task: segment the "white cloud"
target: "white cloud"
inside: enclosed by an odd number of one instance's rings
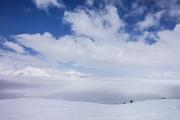
[[[118,36],[121,40],[121,38],[127,37],[127,35],[123,34],[120,35],[118,32],[119,29],[123,27],[125,25],[123,21],[119,18],[116,7],[112,6],[108,6],[105,8],[106,9],[99,12],[91,10],[89,11],[88,12],[80,9],[75,12],[66,12],[65,15],[65,21],[69,22],[71,25],[73,31],[77,34],[87,36],[90,38],[92,38],[98,42],[103,42],[103,43],[111,41],[115,41],[118,39],[114,38]],[[82,19],[79,19],[80,18]],[[103,34],[100,34],[101,33]]]
[[[96,67],[142,67],[164,67],[171,66],[178,67],[180,58],[176,56],[178,55],[178,48],[177,44],[179,36],[177,32],[179,28],[178,26],[172,31],[164,31],[158,32],[159,42],[150,46],[151,45],[146,45],[143,41],[133,42],[128,42],[128,34],[122,31],[118,31],[120,27],[121,29],[124,25],[123,21],[118,16],[116,8],[112,6],[109,6],[105,9],[107,13],[95,13],[95,11],[88,11],[78,10],[75,12],[69,12],[65,13],[65,20],[70,23],[75,34],[73,35],[67,35],[57,39],[53,37],[50,33],[40,34],[22,34],[15,36],[15,39],[26,46],[31,47],[41,53],[50,61],[56,62],[60,61],[73,62],[77,65],[83,66],[85,67],[89,66]],[[155,15],[158,16],[158,14]]]
[[[60,8],[64,7],[64,5],[61,0],[34,0],[32,1],[36,4],[37,8],[46,10],[50,7],[55,7]]]
[[[27,67],[28,66],[33,66],[43,68],[50,68],[53,66],[48,65],[47,62],[41,59],[36,56],[25,55],[12,52],[2,51],[0,51],[0,60],[1,58],[0,67],[0,75],[6,75],[11,76],[12,74],[13,73],[21,69],[23,69]]]
[[[179,11],[180,5],[176,5],[174,6],[170,9],[169,14],[171,17],[175,17],[180,20],[180,9]]]
[[[25,51],[23,47],[18,44],[13,42],[6,41],[5,40],[4,45],[15,51],[19,53],[25,53]]]
[[[70,78],[72,79],[84,77],[88,75],[84,73],[84,74],[73,69],[64,69],[62,68],[58,69],[52,64],[36,56],[24,55],[16,53],[10,52],[0,51],[0,60],[1,58],[0,67],[0,77],[1,75],[10,76],[19,76],[24,77],[22,76],[31,77],[40,77],[59,78],[63,79]]]
[[[86,4],[90,6],[93,6],[94,2],[94,0],[86,0]]]
[[[165,10],[166,11],[166,15],[169,15],[167,16],[172,17],[178,20],[179,22],[180,20],[180,9],[179,11],[180,5],[179,0],[169,0],[171,1],[167,0],[159,0],[157,1],[156,2],[156,6],[160,7],[160,8]]]
[[[147,9],[148,8],[144,6],[139,4],[138,2],[140,1],[135,1],[134,3],[133,1],[130,11],[129,9],[130,12],[125,14],[124,17],[135,16],[139,15],[143,15]]]
[[[180,25],[176,25],[175,30],[163,30],[157,33],[159,39],[157,43],[152,45],[148,45],[144,43],[144,38],[148,35],[154,35],[147,32],[136,42],[129,42],[129,34],[124,31],[123,30],[126,25],[123,21],[118,15],[116,7],[109,5],[105,9],[98,12],[94,10],[85,9],[87,10],[78,9],[73,12],[65,12],[64,20],[70,24],[71,28],[74,33],[71,35],[66,35],[59,38],[55,38],[51,33],[47,32],[43,34],[23,34],[15,35],[14,38],[21,44],[32,48],[37,51],[41,53],[45,64],[54,66],[60,62],[71,63],[75,66],[86,68],[91,68],[116,69],[120,70],[127,69],[134,70],[133,73],[142,73],[146,70],[150,69],[168,71],[172,69],[176,69],[176,72],[180,70],[180,63],[179,65],[180,58],[178,55],[180,50],[178,44],[179,46],[180,30]],[[162,13],[161,12],[154,15],[152,19],[157,19],[156,23],[161,17]],[[148,27],[155,24],[147,21],[147,26],[146,24],[142,25]],[[31,57],[28,61],[32,61]],[[37,61],[41,61],[38,57]],[[26,64],[32,64],[31,62]],[[24,59],[24,57],[20,56]]]
[[[159,25],[159,22],[161,18],[165,11],[163,10],[161,11],[160,11],[156,13],[152,14],[153,13],[150,13],[146,15],[144,20],[137,23],[137,25],[140,29],[141,30],[147,29],[153,26],[155,26]]]
[[[65,20],[70,23],[71,23],[72,27],[72,30],[77,34],[75,35],[68,35],[58,39],[55,39],[50,33],[40,34],[32,34],[34,35],[27,34],[23,34],[15,36],[15,37],[20,43],[33,48],[43,54],[46,58],[56,62],[59,61],[70,61],[68,62],[74,61],[78,64],[91,64],[95,66],[99,64],[105,64],[109,62],[114,62],[114,60],[118,60],[115,62],[118,62],[120,55],[121,57],[121,52],[118,52],[122,49],[115,45],[117,45],[121,43],[121,39],[125,41],[128,37],[129,36],[125,33],[120,33],[118,32],[119,28],[123,27],[124,23],[120,19],[117,13],[117,9],[116,8],[112,6],[108,6],[106,9],[106,13],[100,13],[96,14],[95,11],[89,11],[89,13],[84,12],[86,11],[81,10],[74,12],[71,13],[69,12],[65,14]],[[91,39],[95,40],[94,43]]]
[[[173,59],[177,59],[178,61],[180,57],[178,56],[178,52],[180,49],[179,50],[180,38],[179,40],[180,36],[180,24],[177,24],[174,29],[175,30],[163,30],[159,32],[158,31],[158,35],[160,39],[159,43],[160,42],[163,44],[168,48],[170,48],[167,50],[171,51],[171,52],[173,56],[170,57]]]

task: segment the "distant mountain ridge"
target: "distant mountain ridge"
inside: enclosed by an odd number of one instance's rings
[[[1,70],[0,73],[1,75],[16,76],[27,76],[31,77],[29,76],[34,77],[64,77],[62,78],[67,77],[65,78],[70,77],[77,78],[78,76],[78,78],[83,76],[83,74],[74,70],[64,70],[52,69],[42,68],[27,66],[29,67],[23,68],[25,69],[13,70]]]
[[[13,75],[18,76],[50,76],[50,75],[46,70],[34,67],[31,67],[29,66],[24,69],[13,72]]]

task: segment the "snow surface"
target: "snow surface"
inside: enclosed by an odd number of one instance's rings
[[[124,104],[117,105],[99,104],[95,103],[79,102],[74,102],[57,100],[39,99],[34,99],[28,98],[30,99],[18,99],[0,100],[0,114],[1,120],[180,120],[180,100],[176,99],[172,100],[173,99],[159,100],[154,100]]]
[[[46,77],[42,77],[12,76],[0,76],[0,120],[180,120],[180,80],[164,80],[142,79],[124,79],[116,78],[112,79],[108,78],[86,78],[54,79]],[[131,99],[135,102],[129,103]],[[164,97],[167,99],[162,99]],[[126,104],[122,103],[126,102]]]

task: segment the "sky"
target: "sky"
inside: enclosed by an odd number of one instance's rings
[[[134,76],[132,77],[144,76],[155,77],[160,76],[164,77],[169,76],[180,76],[180,57],[179,53],[180,49],[180,0],[96,0],[12,0],[0,0],[0,70],[12,70],[21,69],[30,66],[41,68],[58,69],[72,69],[89,75],[105,77],[117,77]]]

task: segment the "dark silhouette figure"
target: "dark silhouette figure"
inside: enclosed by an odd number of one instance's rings
[[[126,102],[123,103],[126,104]]]
[[[133,103],[133,100],[130,100],[130,103]]]
[[[162,97],[162,99],[167,99],[164,97]]]

